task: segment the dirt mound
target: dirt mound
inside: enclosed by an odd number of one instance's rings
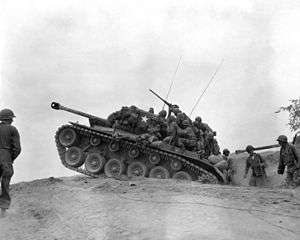
[[[298,239],[300,226],[300,189],[266,188],[258,188],[218,185],[202,184],[198,182],[185,182],[170,180],[143,179],[135,180],[120,180],[105,178],[92,179],[84,176],[77,176],[69,178],[53,178],[37,180],[31,182],[12,185],[12,204],[5,218],[0,219],[0,239],[12,240],[17,239],[71,239],[95,239],[220,239]]]

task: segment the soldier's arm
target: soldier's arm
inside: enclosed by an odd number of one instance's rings
[[[278,171],[277,169],[278,174],[283,174],[284,172],[285,167],[282,156],[281,155],[281,149],[280,151],[280,156],[279,160]]]
[[[266,169],[268,166],[264,158],[259,154],[257,155],[259,156],[261,165],[265,167]]]
[[[18,156],[21,152],[20,137],[18,130],[15,128],[13,128],[12,135],[12,161],[14,161]]]
[[[246,177],[248,173],[250,166],[249,158],[247,158],[246,163],[245,172],[244,177]]]
[[[203,123],[203,124],[205,127],[206,131],[211,132],[212,132],[214,131],[210,128],[212,127],[208,127],[210,126],[206,123]]]
[[[292,145],[291,144],[291,148],[296,161],[295,163],[298,168],[300,167],[300,160],[298,155],[296,151],[296,148]]]

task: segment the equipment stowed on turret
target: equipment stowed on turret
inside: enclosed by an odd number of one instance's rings
[[[89,119],[90,126],[85,125],[73,122],[62,126],[56,132],[55,139],[57,148],[62,164],[69,169],[87,175],[98,178],[103,171],[107,177],[120,177],[120,175],[125,174],[129,177],[171,178],[185,180],[201,180],[204,182],[218,182],[222,183],[226,181],[222,173],[205,159],[199,157],[198,153],[185,150],[166,144],[161,141],[148,141],[144,136],[149,134],[146,123],[151,120],[161,124],[162,120],[156,115],[133,106],[129,107],[124,107],[119,111],[113,113],[106,119],[102,118],[69,108],[63,106],[58,103],[54,102],[50,106],[56,110],[63,110]]]

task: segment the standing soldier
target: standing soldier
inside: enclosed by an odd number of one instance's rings
[[[222,158],[223,160],[219,162],[214,165],[216,167],[223,173],[226,178],[226,179],[229,184],[233,184],[233,176],[234,172],[233,163],[233,159],[229,157],[230,152],[228,149],[224,149],[223,152]]]
[[[247,153],[248,151],[249,156],[246,161],[246,164],[244,178],[246,178],[250,167],[251,167],[252,171],[252,174],[249,181],[249,185],[252,186],[264,186],[265,184],[266,174],[265,170],[266,166],[265,160],[259,154],[255,153],[254,152],[254,147],[250,145],[249,144],[246,148]]]
[[[280,135],[277,140],[279,144],[281,147],[280,152],[280,156],[278,168],[278,174],[283,174],[285,169],[285,166],[287,166],[287,169],[286,182],[288,186],[295,186],[296,184],[297,179],[297,174],[299,170],[300,166],[300,161],[298,156],[297,155],[296,150],[294,146],[288,143],[287,138],[285,135]]]
[[[9,109],[4,109],[0,111],[0,168],[1,186],[0,204],[1,210],[1,215],[4,215],[6,209],[8,209],[10,204],[11,200],[9,193],[9,186],[11,178],[13,175],[13,165],[12,165],[14,161],[20,153],[21,151],[20,143],[20,139],[18,131],[15,127],[11,125],[15,116],[13,112]]]

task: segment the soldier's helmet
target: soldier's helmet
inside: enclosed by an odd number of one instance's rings
[[[8,109],[2,109],[0,112],[0,120],[12,120],[15,116],[12,110]]]
[[[151,113],[154,114],[154,110],[151,106],[149,109],[150,114]]]
[[[223,152],[224,155],[231,153],[230,152],[228,149],[224,149]]]
[[[214,136],[213,132],[208,132],[207,135],[207,139],[209,140],[211,140],[215,137]]]
[[[195,119],[196,122],[202,122],[202,118],[199,116],[198,115]]]
[[[246,148],[246,151],[249,152],[254,150],[254,147],[252,145],[248,145]]]
[[[182,125],[187,127],[187,126],[191,125],[190,124],[188,120],[184,120],[182,123]]]
[[[177,114],[177,119],[183,120],[184,118],[184,114],[181,112]]]
[[[173,111],[175,115],[181,113],[181,110],[180,109],[176,107],[177,108],[173,108],[173,110],[171,111]]]
[[[287,142],[288,141],[287,136],[283,135],[280,135],[277,139],[277,141],[282,142]]]
[[[165,118],[167,115],[167,114],[166,110],[162,110],[158,113],[159,117],[161,117]]]

